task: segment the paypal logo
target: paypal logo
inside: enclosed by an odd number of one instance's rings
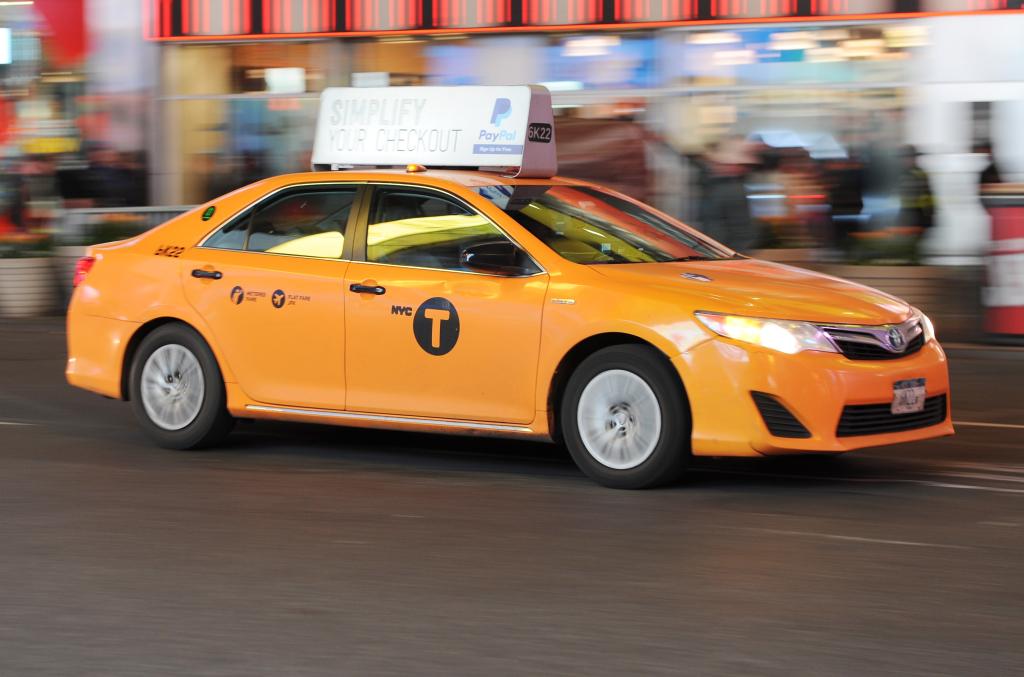
[[[479,134],[473,145],[473,155],[522,155],[524,147],[523,141],[519,139],[520,131],[513,125],[503,128],[504,121],[511,116],[512,108],[512,102],[510,98],[495,98],[493,106],[489,125],[479,130]]]
[[[500,127],[505,119],[511,115],[511,101],[507,98],[497,98],[495,101],[490,120],[491,125]]]
[[[515,131],[504,129],[493,131],[489,131],[486,129],[482,129],[477,140],[495,143],[511,143],[515,141],[517,136]]]

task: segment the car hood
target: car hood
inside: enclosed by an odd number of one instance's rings
[[[912,311],[907,303],[886,293],[855,283],[796,267],[752,259],[731,259],[718,261],[591,265],[591,269],[600,274],[637,288],[653,286],[666,290],[677,290],[695,300],[695,310],[706,310],[750,316],[826,323],[876,325],[896,323],[906,320]],[[709,281],[689,279],[683,274],[704,275]]]

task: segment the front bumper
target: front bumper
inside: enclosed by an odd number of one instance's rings
[[[870,446],[877,446],[952,435],[954,431],[949,410],[949,381],[946,357],[936,340],[929,341],[919,352],[901,359],[884,361],[852,360],[833,353],[807,352],[791,355],[717,338],[705,342],[672,359],[687,390],[693,422],[692,445],[694,455],[713,456],[749,456],[814,452],[837,453]],[[896,432],[838,437],[837,430],[845,406],[850,405],[884,405],[892,401],[894,381],[926,378],[926,397],[946,395],[946,417],[941,423]],[[771,394],[794,415],[810,434],[806,438],[781,437],[770,433],[755,403],[752,392]]]

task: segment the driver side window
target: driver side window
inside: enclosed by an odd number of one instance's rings
[[[461,253],[468,245],[496,242],[509,243],[508,238],[486,218],[474,212],[455,200],[433,191],[399,187],[376,187],[368,219],[366,257],[367,262],[446,270],[470,270],[461,263]]]

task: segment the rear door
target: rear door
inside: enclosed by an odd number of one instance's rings
[[[324,186],[295,186],[267,197],[210,236],[201,246],[183,254],[183,282],[188,300],[203,317],[246,396],[260,402],[299,407],[337,409],[345,408],[345,301],[344,283],[350,248],[346,237],[362,188],[357,184],[331,184]]]
[[[549,276],[530,260],[522,275],[508,276],[475,273],[460,264],[460,250],[474,243],[509,241],[508,235],[461,200],[439,190],[395,185],[379,185],[368,200],[366,227],[357,237],[357,254],[346,273],[347,408],[351,411],[442,419],[528,423],[536,416],[535,391],[543,304]]]

